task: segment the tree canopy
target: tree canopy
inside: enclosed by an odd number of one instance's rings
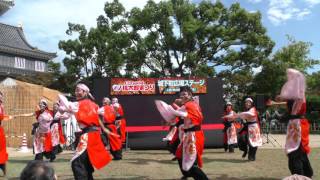
[[[157,3],[151,0],[142,9],[134,8],[128,12],[118,0],[106,3],[104,8],[105,14],[97,17],[97,27],[86,30],[83,25],[69,23],[67,34],[71,35],[75,32],[79,34],[78,38],[72,40],[60,41],[59,47],[65,51],[67,55],[64,61],[67,71],[74,74],[78,77],[86,77],[93,75],[104,77],[130,76],[134,75],[139,76],[194,76],[211,77],[216,74],[216,67],[225,66],[233,72],[243,68],[260,66],[262,61],[271,53],[274,44],[268,36],[261,22],[261,16],[259,12],[251,13],[242,8],[236,3],[227,8],[219,1],[213,3],[209,1],[203,1],[197,5],[185,0],[178,0],[164,1]]]
[[[157,3],[151,0],[142,8],[135,8],[128,10],[117,0],[113,1],[105,3],[104,14],[97,17],[97,26],[88,30],[84,25],[70,23],[66,32],[72,39],[59,42],[59,48],[65,51],[66,56],[63,61],[67,71],[59,77],[59,81],[66,83],[65,89],[70,89],[78,80],[90,80],[94,78],[107,77],[163,77],[167,76],[180,77],[196,76],[205,77],[221,77],[224,81],[225,96],[238,99],[247,94],[264,94],[275,95],[285,80],[285,70],[289,67],[298,69],[304,72],[319,62],[308,57],[311,44],[306,42],[298,41],[288,36],[289,44],[271,55],[274,43],[267,34],[266,28],[262,25],[260,12],[249,12],[240,7],[240,3],[235,3],[226,8],[220,1],[213,2],[206,0],[196,4],[192,3],[187,0],[170,0]],[[310,92],[315,92],[314,89],[320,87],[316,80],[320,73],[308,76],[308,82],[312,84]],[[261,73],[255,70],[261,68]]]
[[[283,47],[277,51],[274,55],[264,61],[262,65],[262,71],[255,76],[252,87],[251,92],[263,94],[268,94],[274,97],[280,91],[282,86],[286,80],[286,68],[293,68],[305,73],[306,74],[307,69],[310,68],[319,63],[319,61],[308,57],[310,49],[311,43],[301,41],[297,41],[291,37],[288,36],[288,40],[289,44],[287,46]]]

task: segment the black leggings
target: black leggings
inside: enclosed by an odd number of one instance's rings
[[[4,163],[5,164],[0,164],[0,169],[2,169],[4,176],[6,173],[6,164]]]
[[[94,169],[89,159],[88,153],[86,149],[80,156],[73,160],[71,165],[75,180],[93,180],[93,175]]]
[[[35,160],[43,160],[43,156],[44,157],[47,159],[55,159],[55,153],[54,155],[51,151],[49,152],[45,152],[39,153],[35,155]]]
[[[288,154],[288,164],[291,174],[297,174],[309,177],[310,179],[313,175],[313,170],[310,163],[307,154],[301,149],[301,145],[298,149]]]
[[[244,134],[239,135],[238,144],[240,150],[245,152],[243,154],[243,159],[247,154],[248,152],[248,159],[252,161],[255,161],[256,157],[256,154],[258,147],[252,147],[249,142],[248,138],[248,134],[246,133],[242,133]]]
[[[178,160],[179,166],[180,169],[184,177],[192,177],[196,180],[208,180],[208,178],[205,173],[201,170],[197,164],[197,159],[192,166],[189,170],[190,171],[184,171],[182,168],[182,160]]]

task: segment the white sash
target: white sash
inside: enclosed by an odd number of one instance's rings
[[[237,142],[237,134],[236,129],[234,123],[231,123],[231,127],[228,128],[227,131],[228,145],[232,144],[236,144]]]
[[[260,129],[257,123],[253,123],[255,124],[249,124],[248,126],[248,130],[249,142],[252,147],[262,146],[262,139],[260,133]]]
[[[54,123],[51,127],[50,129],[51,131],[51,138],[52,146],[56,146],[60,144],[60,140],[59,127],[58,123]]]
[[[79,141],[79,142],[76,149],[75,153],[71,160],[71,162],[78,157],[87,149],[88,139],[88,133],[85,133],[81,135]]]
[[[41,153],[45,151],[44,145],[45,141],[45,134],[39,132],[39,129],[37,128],[35,133],[34,136],[33,144],[34,148],[34,153],[37,154]]]
[[[290,120],[287,126],[287,133],[285,147],[285,152],[288,154],[298,149],[300,145],[301,141],[301,130],[300,119],[292,119],[294,120]]]
[[[162,141],[171,141],[173,138],[177,130],[177,127],[175,126],[172,128],[171,129],[165,138],[162,139]]]
[[[189,171],[192,166],[197,158],[196,141],[195,133],[193,130],[192,132],[188,132],[184,133],[183,138],[183,149],[182,169],[185,171]]]

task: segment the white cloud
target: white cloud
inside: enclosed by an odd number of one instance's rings
[[[258,3],[262,1],[263,0],[248,0],[249,2],[254,3]]]
[[[306,16],[312,13],[311,12],[309,9],[304,9],[304,10],[299,12],[297,15],[297,19],[300,20],[301,20]]]
[[[304,0],[306,4],[310,7],[312,7],[320,3],[320,0]]]
[[[301,6],[305,6],[305,4],[301,5],[299,6],[301,7],[297,7],[298,5],[292,0],[270,0],[269,4],[269,8],[267,12],[268,18],[274,25],[279,25],[291,19],[300,20],[304,19],[307,15],[311,14],[310,4],[309,7],[304,8]],[[320,0],[303,0],[306,2],[309,1],[309,4],[313,3],[314,4],[318,2],[320,3]]]
[[[126,9],[127,10],[129,10],[133,8],[134,7],[136,7],[143,8],[146,4],[148,0],[119,0],[121,4],[122,3]],[[157,3],[161,1],[159,0],[155,0],[153,1]],[[108,2],[110,2],[113,0],[108,0]]]
[[[293,1],[291,0],[270,0],[269,6],[272,7],[285,8],[289,7],[293,5]]]
[[[12,25],[17,26],[19,22],[22,22],[24,31],[27,39],[31,45],[38,47],[40,49],[51,52],[57,52],[59,61],[63,60],[64,53],[58,49],[58,41],[72,38],[66,35],[66,31],[68,27],[68,22],[85,25],[87,29],[89,29],[96,26],[96,20],[99,15],[104,15],[104,7],[106,0],[96,0],[92,1],[84,0],[15,0],[15,6],[5,14],[0,17],[0,21]],[[143,7],[148,0],[137,0],[133,1],[121,0],[120,1],[128,11],[134,7],[144,8]],[[107,0],[108,2],[112,2],[114,0]],[[161,0],[155,0],[155,2],[159,2]]]

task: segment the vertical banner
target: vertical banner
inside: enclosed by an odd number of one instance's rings
[[[156,82],[154,78],[139,78],[135,79],[127,78],[111,78],[111,89],[110,94],[113,95],[140,95],[138,94],[147,95],[156,94],[155,87]]]

